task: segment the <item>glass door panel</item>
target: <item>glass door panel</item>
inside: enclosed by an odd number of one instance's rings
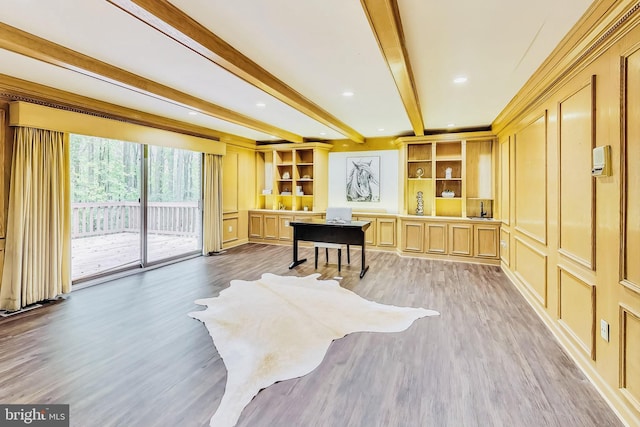
[[[89,278],[132,267],[141,267],[141,223],[140,219],[141,161],[141,146],[137,144],[95,137],[71,134],[70,140],[71,210],[72,216],[72,280]]]
[[[146,226],[147,230],[147,264],[198,252],[202,250],[202,216],[201,211],[202,185],[202,153],[165,147],[148,146],[147,210]]]

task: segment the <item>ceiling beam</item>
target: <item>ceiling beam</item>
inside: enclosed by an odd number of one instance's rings
[[[244,55],[208,29],[166,0],[106,0],[170,38],[238,77],[308,116],[356,142],[363,143],[366,139],[355,130],[311,101]]]
[[[398,7],[396,0],[360,0],[371,27],[390,70],[416,136],[424,136],[424,124],[414,78],[405,44],[404,35]]]
[[[23,31],[0,22],[0,47],[7,50],[69,70],[107,82],[127,89],[209,115],[213,117],[293,142],[303,142],[303,137],[225,108],[129,72]]]

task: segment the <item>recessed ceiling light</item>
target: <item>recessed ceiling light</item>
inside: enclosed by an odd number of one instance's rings
[[[262,102],[258,102],[257,104],[256,102],[256,106],[259,108],[263,108],[266,107],[266,104]]]
[[[320,132],[320,135],[324,135],[322,136],[326,135],[326,132]]]
[[[341,94],[345,97],[352,97],[354,94],[354,92],[350,91],[345,91]]]
[[[199,113],[195,111],[189,111],[188,114],[191,115],[196,115]]]
[[[270,138],[273,139],[277,139],[277,136],[271,135]]]
[[[456,125],[454,123],[450,123],[446,126],[449,127],[453,127]]]
[[[384,128],[378,128],[378,131],[381,132],[385,130]]]
[[[467,77],[461,76],[460,77],[456,77],[453,81],[455,82],[453,83],[459,84],[467,82]]]

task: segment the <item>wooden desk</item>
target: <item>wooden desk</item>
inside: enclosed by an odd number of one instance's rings
[[[288,268],[291,269],[300,264],[306,261],[306,259],[298,259],[298,241],[320,242],[342,244],[362,246],[360,279],[364,276],[368,269],[365,259],[365,233],[370,225],[370,221],[353,221],[341,223],[328,222],[324,220],[311,220],[309,221],[291,221],[289,226],[293,227],[293,261]]]

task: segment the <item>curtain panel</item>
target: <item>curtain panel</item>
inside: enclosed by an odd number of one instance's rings
[[[34,303],[54,298],[71,290],[71,255],[68,144],[63,133],[33,128],[18,127],[15,132],[13,154],[4,268],[0,290],[0,309],[13,311]]]
[[[204,163],[204,207],[203,230],[203,252],[205,255],[221,251],[222,249],[222,235],[223,231],[222,226],[222,156],[211,154],[205,154]]]

